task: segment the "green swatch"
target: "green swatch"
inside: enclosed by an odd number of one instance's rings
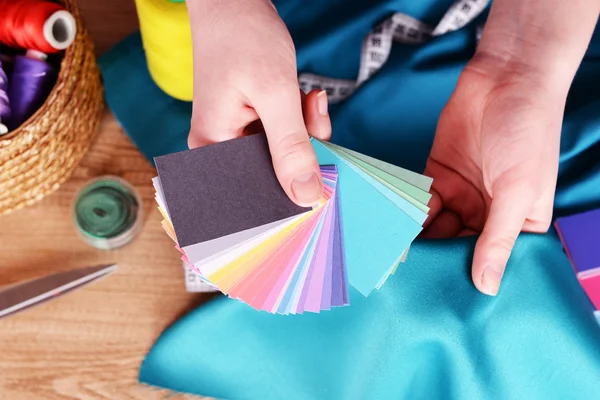
[[[426,191],[430,190],[433,179],[431,178],[397,166],[365,155],[339,146],[328,142],[320,142],[337,151],[345,153],[357,158],[366,163],[387,173],[397,177],[410,184],[417,187],[422,190]]]
[[[431,194],[416,187],[399,178],[384,171],[374,167],[367,163],[351,155],[337,149],[333,150],[354,164],[359,168],[372,177],[421,210],[426,213],[430,210],[427,204],[431,197]]]

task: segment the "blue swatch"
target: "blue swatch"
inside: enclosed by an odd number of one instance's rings
[[[339,176],[338,186],[340,202],[340,214],[344,216],[342,227],[342,239],[344,244],[346,265],[349,283],[365,296],[369,295],[381,279],[398,259],[403,250],[411,244],[422,230],[422,226],[403,211],[393,202],[372,184],[334,153],[316,140],[311,139],[319,164],[337,164]]]
[[[375,179],[370,175],[366,174],[362,169],[345,158],[339,157],[339,159],[376,189],[419,224],[423,225],[428,216],[427,213],[419,209],[402,197],[397,194],[379,181]]]

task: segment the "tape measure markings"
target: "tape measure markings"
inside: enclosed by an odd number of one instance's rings
[[[482,13],[488,5],[489,0],[458,0],[449,9],[442,18],[438,25],[434,28],[423,22],[404,13],[396,13],[379,24],[364,38],[361,53],[361,58],[358,76],[356,81],[326,77],[310,73],[301,73],[298,78],[301,89],[306,92],[316,89],[326,90],[330,104],[337,103],[349,97],[356,89],[367,81],[382,68],[387,61],[394,41],[404,44],[419,44],[424,43],[433,38],[462,28]]]

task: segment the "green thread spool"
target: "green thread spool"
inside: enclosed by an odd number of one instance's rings
[[[93,180],[80,190],[76,198],[74,206],[74,214],[75,224],[82,239],[94,247],[104,250],[112,250],[123,246],[130,242],[140,231],[142,216],[142,201],[134,187],[118,177],[104,176]]]

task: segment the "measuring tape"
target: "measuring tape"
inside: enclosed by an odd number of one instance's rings
[[[326,90],[330,103],[337,103],[349,97],[353,92],[382,68],[389,58],[393,42],[412,45],[424,43],[436,37],[461,29],[480,15],[487,7],[489,0],[458,0],[449,8],[440,21],[437,26],[433,27],[421,21],[403,13],[396,13],[376,26],[363,40],[359,72],[356,80],[337,79],[308,73],[301,73],[298,78],[300,87],[305,93],[317,89]],[[480,39],[483,26],[478,26],[477,31],[477,41]]]
[[[190,293],[199,293],[218,292],[219,290],[210,284],[205,281],[201,274],[192,268],[184,262],[183,265],[184,270],[185,282],[186,291]]]

